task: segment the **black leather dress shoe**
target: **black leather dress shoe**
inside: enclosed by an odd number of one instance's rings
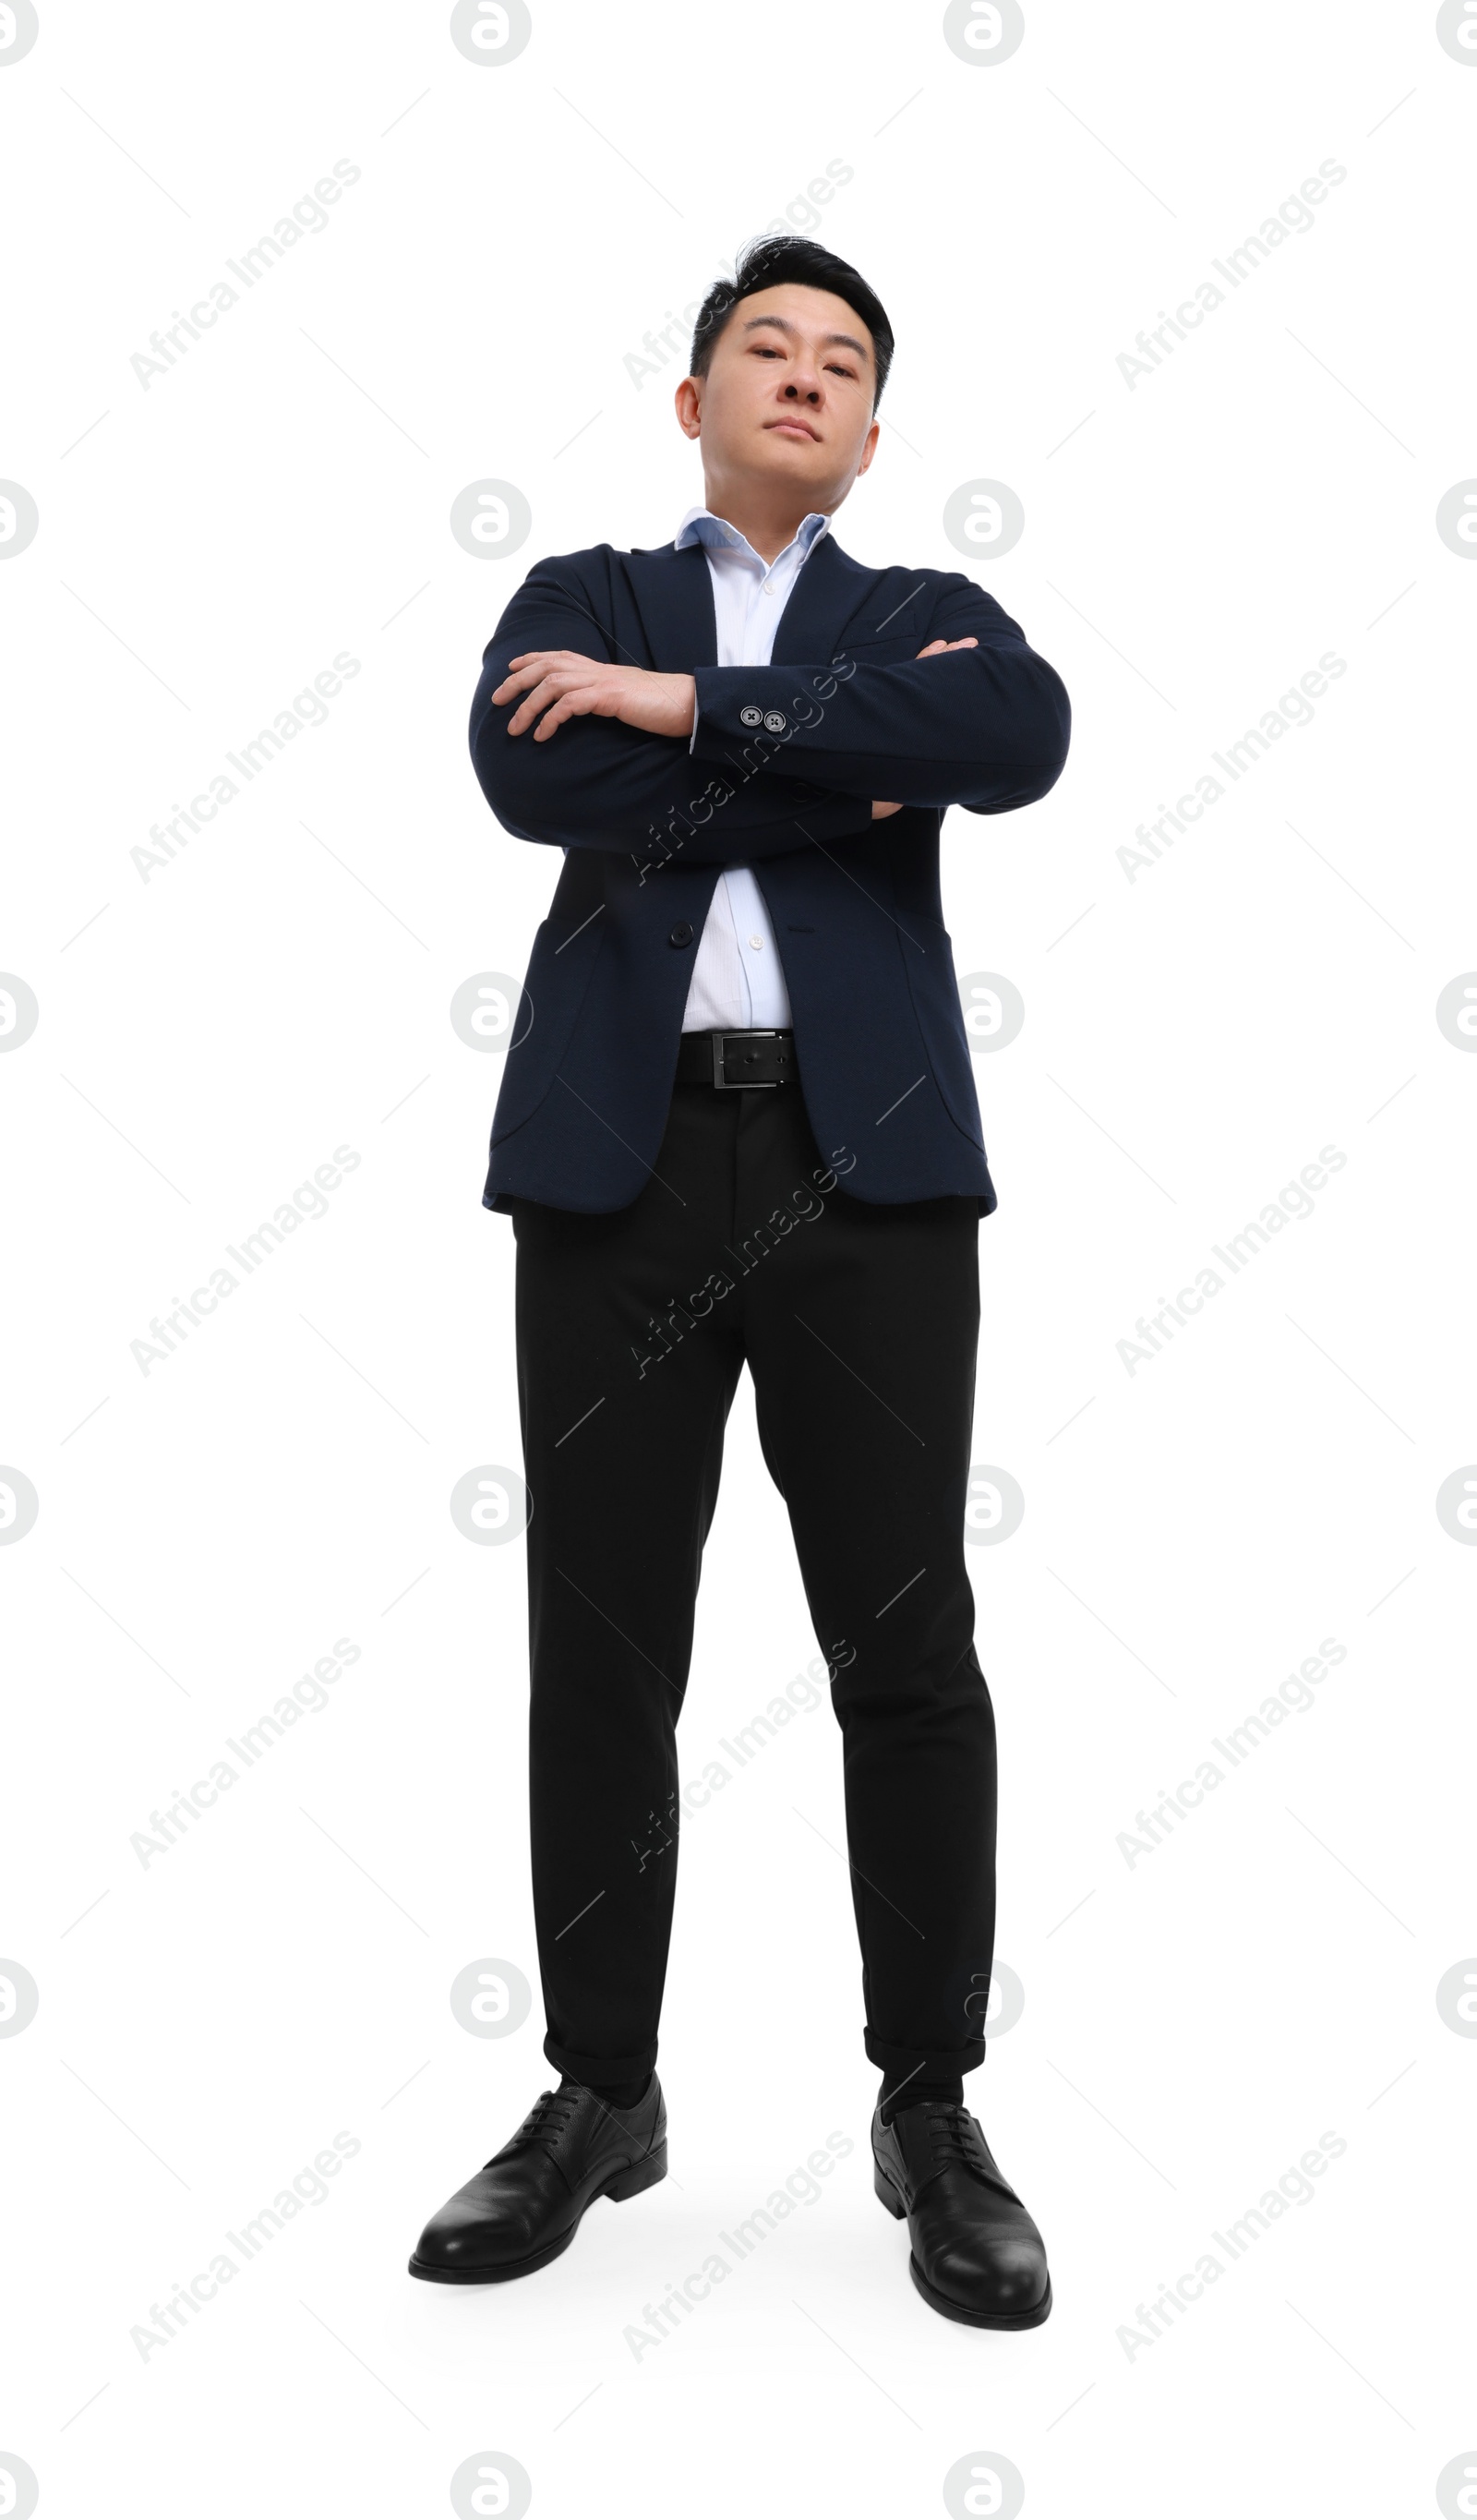
[[[570,2244],[586,2208],[601,2194],[622,2202],[660,2182],[667,2170],[667,2119],[658,2080],[653,2074],[649,2090],[633,2110],[614,2111],[592,2090],[567,2080],[541,2096],[509,2142],[428,2222],[408,2267],[413,2275],[446,2283],[488,2283],[515,2278],[547,2264]]]
[[[962,2104],[923,2102],[899,2110],[889,2125],[876,2110],[872,2129],[875,2193],[897,2219],[908,2218],[912,2246],[910,2270],[917,2291],[941,2315],[962,2322],[999,2329],[1025,2329],[1043,2322],[1052,2309],[1052,2291],[1044,2243],[1033,2220],[993,2160],[977,2121]]]

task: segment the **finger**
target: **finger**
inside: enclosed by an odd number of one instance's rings
[[[565,678],[559,671],[552,671],[542,676],[530,690],[509,723],[508,734],[515,736],[526,731],[566,688]]]
[[[501,704],[520,692],[530,689],[541,679],[547,668],[543,661],[528,661],[517,671],[511,671],[491,696],[495,704]]]
[[[587,683],[564,688],[541,719],[535,734],[536,742],[547,741],[564,720],[597,710],[598,698],[595,690]]]
[[[508,726],[509,734],[521,734],[553,698],[578,686],[593,686],[604,670],[595,662],[567,652],[552,652],[544,667],[528,667],[518,676],[510,678],[508,689],[512,697],[521,687],[527,696]]]
[[[531,688],[547,670],[558,667],[573,668],[583,666],[592,671],[599,670],[596,661],[569,651],[543,651],[526,652],[510,660],[509,671],[492,696],[495,704],[501,704],[519,690]]]
[[[494,696],[495,700],[503,693],[518,688],[528,688],[545,672],[553,668],[585,669],[591,672],[600,670],[596,660],[583,657],[575,652],[559,651],[531,652],[510,660],[509,670]]]

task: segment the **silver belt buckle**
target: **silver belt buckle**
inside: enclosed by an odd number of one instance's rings
[[[725,1045],[732,1039],[778,1038],[777,1028],[753,1028],[735,1032],[716,1032],[710,1037],[712,1045],[713,1086],[720,1090],[757,1090],[778,1088],[779,1079],[729,1080],[724,1073]]]

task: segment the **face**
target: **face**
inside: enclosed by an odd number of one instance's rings
[[[872,463],[880,426],[871,417],[876,377],[870,331],[844,299],[799,284],[783,284],[743,298],[733,309],[715,346],[707,377],[685,379],[676,396],[679,421],[689,438],[700,439],[708,483],[741,491],[792,489],[808,509],[829,514]]]

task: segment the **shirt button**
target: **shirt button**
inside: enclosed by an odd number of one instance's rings
[[[751,934],[747,941],[753,950],[762,950],[763,940],[759,934]]]

